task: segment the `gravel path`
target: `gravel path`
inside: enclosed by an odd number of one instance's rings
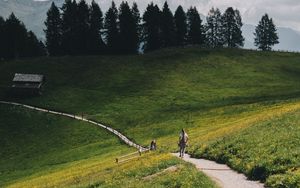
[[[192,158],[188,155],[184,155],[186,156],[182,159],[185,161],[189,162],[193,164],[200,170],[216,182],[220,187],[225,188],[264,188],[264,184],[260,183],[261,182],[247,180],[246,176],[243,174],[238,173],[229,168],[227,165],[221,164],[216,163],[216,162],[203,159],[198,159]],[[179,153],[176,153],[175,156],[179,156]]]

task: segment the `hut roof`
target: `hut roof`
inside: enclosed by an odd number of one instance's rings
[[[15,73],[13,80],[13,82],[39,82],[39,83],[43,82],[44,78],[44,76],[43,75],[33,74],[25,74]]]

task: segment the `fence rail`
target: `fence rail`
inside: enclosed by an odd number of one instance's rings
[[[139,150],[139,151],[124,155],[117,158],[116,159],[116,163],[120,164],[123,163],[127,162],[131,160],[139,158],[141,155],[142,157],[142,153],[145,153],[150,151],[151,150],[147,149],[142,151]]]
[[[78,116],[74,114],[70,114],[56,111],[51,110],[37,107],[29,105],[18,103],[14,102],[0,101],[1,104],[11,105],[18,106],[29,109],[46,113],[48,113],[63,116],[82,121],[95,125],[107,130],[115,135],[122,141],[126,144],[139,150],[137,151],[141,153],[148,150],[148,148],[147,148],[135,143],[128,138],[124,135],[118,131],[108,126],[106,126],[102,124],[92,120],[87,119],[82,116]]]

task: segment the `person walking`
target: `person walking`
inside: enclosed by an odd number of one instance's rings
[[[150,150],[154,151],[155,149],[156,151],[156,140],[152,140],[151,144],[150,145]]]
[[[182,129],[180,134],[179,137],[179,143],[178,143],[180,150],[180,156],[178,156],[182,158],[184,157],[185,149],[187,145],[188,141],[188,136],[184,129]]]

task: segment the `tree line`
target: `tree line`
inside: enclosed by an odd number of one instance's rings
[[[32,31],[28,31],[23,23],[12,13],[5,21],[1,16],[0,19],[0,59],[8,59],[25,57],[29,57],[42,56],[46,55],[46,49],[42,41],[39,41],[36,36]]]
[[[46,29],[44,30],[46,38],[45,45],[47,50],[47,54],[51,56],[72,55],[126,54],[134,54],[140,51],[146,52],[162,48],[191,45],[196,45],[208,48],[219,48],[223,47],[234,48],[241,48],[244,44],[244,39],[241,29],[243,25],[241,16],[239,10],[229,7],[223,13],[218,9],[212,8],[209,12],[206,18],[206,23],[204,24],[196,7],[191,7],[186,11],[180,5],[173,14],[166,1],[161,8],[152,2],[147,7],[142,16],[136,3],[130,5],[124,0],[118,8],[114,1],[104,15],[98,4],[93,0],[90,5],[83,0],[78,1],[72,0],[66,0],[60,9],[53,2],[47,13],[47,18],[45,22]],[[28,32],[23,24],[12,14],[6,21],[0,19],[0,34],[5,40],[4,44],[0,46],[2,54],[9,58],[18,57],[37,56],[45,54],[44,46],[42,42],[37,40],[36,36],[32,32]],[[278,37],[276,29],[272,19],[264,15],[256,28],[255,34],[255,45],[262,50],[271,50],[272,46],[278,43]],[[22,31],[22,35],[16,34]],[[3,36],[1,32],[7,33]],[[14,26],[9,26],[12,22]],[[19,36],[23,36],[21,41]],[[5,48],[10,45],[13,47]]]

